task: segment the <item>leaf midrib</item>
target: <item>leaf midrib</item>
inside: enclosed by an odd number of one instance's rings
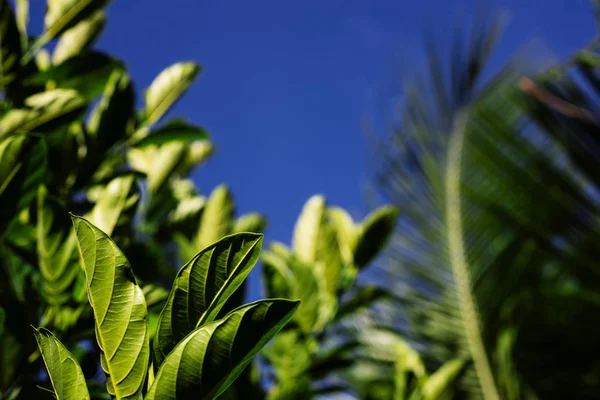
[[[215,295],[213,299],[209,305],[203,313],[196,324],[195,329],[201,326],[210,313],[218,303],[220,298],[227,287],[237,276],[237,272],[240,267],[248,258],[252,253],[256,247],[260,239],[254,239],[253,238],[254,242],[250,248],[243,256],[238,264],[234,268],[228,278],[224,282],[220,289]],[[233,241],[229,246],[229,251],[231,255]],[[189,282],[192,282],[191,278]],[[188,292],[189,294],[189,287]]]

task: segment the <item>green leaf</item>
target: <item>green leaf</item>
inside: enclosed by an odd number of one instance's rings
[[[166,304],[160,316],[159,326],[154,344],[155,355],[158,366],[180,340],[197,327],[214,320],[227,300],[243,282],[258,260],[262,246],[263,236],[258,234],[243,233],[226,237],[201,251],[184,266],[179,271]]]
[[[22,37],[27,38],[27,25],[29,21],[29,0],[16,0],[15,4],[16,8],[16,21],[18,28],[21,33]]]
[[[9,227],[9,223],[17,216],[20,211],[27,207],[36,196],[38,187],[45,179],[47,164],[47,150],[44,140],[20,135],[10,137],[0,141],[0,235],[4,234]]]
[[[125,139],[124,135],[129,133],[128,126],[133,125],[134,113],[134,104],[135,98],[133,86],[130,78],[125,71],[115,71],[111,77],[110,81],[106,87],[104,94],[101,100],[91,113],[87,126],[87,131],[97,145],[95,145],[101,152],[107,149],[120,139]]]
[[[22,56],[21,38],[18,30],[16,21],[9,4],[8,0],[0,0],[0,86],[4,86],[13,81]]]
[[[264,232],[267,222],[264,216],[259,213],[250,213],[242,216],[237,219],[234,223],[231,231],[235,233],[240,232]]]
[[[80,54],[91,47],[95,42],[104,28],[106,21],[105,13],[101,11],[97,11],[62,34],[54,50],[52,59],[54,64],[57,65],[70,58]]]
[[[354,261],[354,251],[356,246],[358,229],[355,226],[351,216],[343,209],[338,207],[329,207],[326,212],[329,220],[330,220],[336,232],[338,242],[342,258],[346,264],[352,264]]]
[[[117,225],[117,222],[129,200],[129,195],[134,182],[134,177],[131,175],[126,175],[114,179],[107,184],[99,195],[98,200],[91,212],[88,218],[95,226],[106,234],[110,236]]]
[[[37,86],[45,85],[50,82],[54,84],[56,88],[67,89],[73,89],[84,98],[90,101],[102,94],[110,80],[112,75],[117,71],[121,71],[125,68],[122,63],[107,55],[99,52],[87,52],[85,53],[76,55],[57,65],[51,67],[34,75],[26,81],[27,84]]]
[[[84,375],[79,364],[71,352],[69,352],[59,340],[48,330],[44,328],[34,328],[34,334],[48,372],[57,400],[84,400],[90,398]]]
[[[209,140],[209,133],[203,128],[189,124],[183,119],[173,119],[157,129],[152,131],[137,143],[134,145],[137,147],[144,147],[150,145],[157,145],[159,146],[166,143],[174,142],[189,143],[200,140]]]
[[[197,64],[189,62],[181,62],[170,66],[164,70],[156,77],[147,90],[145,94],[146,109],[145,110],[145,118],[147,123],[152,124],[158,121],[169,109],[187,90],[200,72],[200,68]]]
[[[317,259],[317,252],[319,241],[319,232],[325,211],[325,199],[321,196],[315,195],[306,202],[300,215],[295,225],[292,243],[292,247],[295,253],[300,260],[306,263],[314,263]]]
[[[43,129],[45,124],[49,124],[53,122],[59,124],[63,122],[63,117],[66,118],[74,114],[82,111],[86,105],[85,101],[76,91],[68,89],[56,89],[34,95],[26,99],[25,104],[30,108],[16,109],[12,109],[4,116],[0,122],[0,137],[6,136],[16,133],[28,133]]]
[[[66,209],[48,194],[47,189],[41,185],[38,192],[37,242],[37,250],[40,270],[43,280],[43,285],[47,301],[51,304],[62,304],[69,300],[71,294],[68,290],[80,271],[77,251],[77,239],[70,223]]]
[[[361,224],[361,228],[354,254],[354,263],[360,268],[367,266],[378,254],[384,247],[392,234],[395,227],[398,214],[398,210],[390,206],[385,206],[378,209],[368,216],[365,221]]]
[[[171,142],[158,147],[154,145],[149,145],[142,148],[130,148],[127,154],[127,160],[135,170],[146,174],[148,182],[148,188],[151,193],[155,193],[159,191],[167,181],[174,173],[186,151],[186,144],[175,142]]]
[[[214,147],[212,143],[208,141],[196,141],[189,144],[181,162],[178,165],[176,171],[181,177],[189,174],[191,170],[195,168],[210,158],[214,153]]]
[[[96,326],[96,336],[101,352],[101,365],[107,376],[107,389],[110,394],[120,400],[137,398],[144,384],[150,355],[148,326],[147,325],[148,314],[142,289],[137,285],[129,263],[122,252],[107,235],[83,218],[72,215],[73,223],[77,235],[80,253],[85,274],[89,301],[92,307]]]
[[[215,242],[231,232],[233,215],[235,211],[235,204],[230,190],[224,185],[218,185],[212,192],[206,202],[199,224],[199,228],[195,238],[195,243],[198,248],[202,248]]]
[[[445,394],[449,400],[451,398],[447,393],[447,391],[452,389],[452,384],[463,369],[465,363],[461,360],[455,359],[447,362],[434,373],[430,375],[422,387],[423,400],[435,400],[439,399]]]
[[[322,218],[319,233],[319,238],[317,246],[317,252],[318,260],[316,263],[321,276],[324,281],[326,290],[336,296],[340,287],[343,268],[343,264],[335,228],[326,220]]]
[[[53,39],[86,18],[107,5],[112,0],[48,0],[47,5],[47,9],[45,17],[45,32],[38,42],[38,46],[47,42]]]
[[[298,301],[274,300],[259,301],[239,308],[231,312],[221,320],[199,327],[181,341],[166,358],[159,370],[154,382],[147,395],[145,400],[164,399],[214,399],[226,390],[260,350],[291,318],[299,303]]]
[[[263,270],[267,288],[270,296],[274,295],[300,299],[302,303],[294,317],[300,328],[305,333],[318,332],[333,318],[336,305],[336,300],[332,293],[327,291],[321,271],[313,265],[306,264],[292,256],[286,257],[282,254],[277,254],[272,244],[269,251],[264,252],[262,259],[264,266]]]

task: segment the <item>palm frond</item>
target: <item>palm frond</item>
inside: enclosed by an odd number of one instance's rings
[[[409,322],[409,327],[401,330],[416,342],[425,343],[425,361],[432,369],[461,354],[474,360],[461,381],[463,394],[475,398],[521,398],[525,393],[551,399],[571,397],[574,383],[561,385],[571,378],[583,396],[600,388],[592,377],[598,377],[598,366],[591,355],[565,372],[557,363],[547,364],[550,353],[570,361],[570,351],[581,351],[581,341],[599,328],[588,326],[578,341],[568,335],[576,324],[583,329],[584,311],[560,319],[543,304],[559,304],[564,301],[565,312],[577,303],[586,312],[598,312],[596,301],[582,294],[600,290],[597,243],[600,238],[600,127],[598,123],[600,96],[596,43],[557,67],[519,81],[526,73],[523,64],[513,63],[489,79],[485,66],[497,37],[497,24],[475,24],[467,41],[454,40],[447,58],[430,46],[428,77],[413,78],[413,89],[405,90],[398,117],[388,135],[378,139],[373,170],[375,184],[382,199],[396,205],[401,211],[400,221],[381,272],[403,283],[400,290],[410,294],[401,313]],[[514,379],[501,378],[504,365],[510,361],[516,370]],[[504,340],[508,332],[514,332],[510,341]],[[552,340],[542,340],[540,330]],[[595,345],[586,343],[590,351]],[[499,343],[503,343],[501,358]]]

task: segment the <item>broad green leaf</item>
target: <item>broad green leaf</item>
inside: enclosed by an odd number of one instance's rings
[[[62,118],[82,111],[86,104],[84,99],[78,95],[76,91],[68,89],[56,89],[34,95],[26,99],[25,104],[30,108],[18,109],[12,109],[4,116],[0,122],[0,137],[16,133],[25,133],[34,132],[46,124],[51,122],[62,123]]]
[[[306,202],[300,215],[295,225],[292,243],[293,250],[299,259],[307,264],[314,263],[317,259],[317,252],[319,240],[319,232],[325,211],[325,199],[321,196],[315,195]]]
[[[5,310],[1,307],[0,308],[0,339],[4,331],[4,326],[6,318],[6,314]]]
[[[142,148],[130,148],[127,154],[127,160],[135,170],[146,174],[148,182],[148,188],[151,193],[157,193],[173,174],[176,168],[181,161],[186,149],[186,144],[175,142],[171,142],[158,147],[154,145],[149,145]]]
[[[18,30],[16,21],[9,4],[8,0],[0,0],[0,86],[4,86],[15,79],[16,70],[19,66],[19,63],[22,56],[21,37]]]
[[[40,270],[43,280],[43,285],[47,301],[51,304],[62,304],[70,299],[71,293],[69,289],[80,270],[77,250],[77,239],[70,223],[66,209],[48,194],[47,189],[41,185],[38,192],[37,238],[36,242]]]
[[[232,228],[232,232],[254,232],[256,233],[264,231],[267,223],[265,217],[258,213],[251,213],[240,216],[234,223]]]
[[[102,94],[114,73],[124,70],[123,64],[115,59],[105,54],[98,52],[86,52],[74,56],[57,65],[51,67],[36,74],[27,80],[26,83],[39,86],[48,84],[51,81],[55,88],[65,89],[75,89],[79,95],[90,101]]]
[[[46,175],[47,161],[47,149],[44,141],[37,138],[20,135],[10,137],[0,141],[0,235],[4,234],[9,227],[10,221],[17,217],[18,213],[29,205],[37,195],[38,186],[44,181]]]
[[[55,65],[59,65],[64,61],[72,57],[82,53],[93,45],[102,31],[106,23],[106,18],[104,12],[98,11],[93,14],[62,34],[54,50],[52,59]]]
[[[77,236],[83,267],[85,271],[89,302],[92,307],[96,326],[96,336],[101,352],[101,365],[107,376],[107,391],[117,399],[132,399],[137,398],[144,384],[150,355],[148,326],[147,325],[148,314],[142,289],[136,283],[129,262],[113,241],[103,232],[82,217],[72,216],[74,226]]]
[[[290,319],[300,302],[274,299],[259,301],[236,309],[222,319],[196,329],[178,344],[167,357],[157,373],[155,380],[147,395],[145,400],[194,399],[214,399],[226,390],[260,350]]]
[[[178,273],[166,304],[160,316],[159,326],[154,344],[155,356],[159,365],[167,354],[174,348],[176,344],[195,328],[214,320],[227,300],[243,282],[258,260],[262,246],[262,235],[247,233],[242,233],[226,237],[201,251],[184,266]]]
[[[45,31],[43,35],[39,40],[39,45],[48,42],[96,12],[106,6],[112,0],[48,0],[46,13],[44,22],[45,24]]]
[[[360,268],[367,266],[378,254],[385,246],[395,227],[398,214],[398,210],[390,206],[385,206],[378,209],[368,216],[365,221],[361,224],[361,228],[354,254],[354,263]]]
[[[355,261],[353,257],[357,239],[357,229],[355,226],[351,216],[343,209],[338,207],[329,207],[326,212],[329,220],[330,220],[335,229],[342,258],[346,264],[351,264]]]
[[[56,396],[57,400],[85,400],[90,398],[85,378],[77,360],[51,332],[44,328],[34,329],[34,333]]]
[[[455,380],[463,369],[465,363],[461,360],[455,359],[447,362],[427,379],[421,389],[424,400],[437,400],[445,396],[444,398],[450,399],[451,395],[447,392],[452,389],[452,385]]]
[[[203,141],[209,139],[209,134],[204,128],[192,125],[188,123],[183,119],[173,119],[159,128],[152,131],[138,142],[134,145],[137,147],[144,147],[150,145],[155,145],[159,146],[163,144],[173,142],[190,143],[196,141]]]
[[[304,333],[319,332],[333,318],[337,302],[335,296],[327,291],[321,271],[313,265],[305,264],[293,256],[289,258],[283,257],[275,252],[272,245],[270,251],[265,251],[262,257],[264,266],[263,271],[269,296],[283,296],[300,299],[302,303],[295,314],[294,319]]]
[[[158,121],[169,109],[187,90],[191,85],[200,71],[200,67],[197,64],[189,62],[181,62],[170,66],[164,70],[156,77],[147,90],[145,94],[145,101],[146,105],[145,114],[145,119],[147,123],[152,124]]]
[[[128,202],[130,192],[134,182],[134,177],[131,175],[127,175],[116,178],[109,182],[99,195],[97,202],[88,217],[89,221],[106,234],[110,236],[115,228],[123,210],[126,206]]]
[[[231,232],[233,218],[235,210],[235,204],[230,190],[224,185],[218,185],[212,192],[206,202],[199,225],[199,228],[195,238],[196,248],[203,248],[215,242]]]

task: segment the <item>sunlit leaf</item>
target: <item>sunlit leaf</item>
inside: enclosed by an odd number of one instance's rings
[[[106,23],[105,13],[101,11],[97,11],[62,34],[54,50],[52,60],[55,65],[59,65],[64,61],[72,57],[80,54],[93,45],[102,31]]]
[[[89,301],[92,307],[96,326],[96,338],[101,351],[101,365],[107,376],[107,389],[110,394],[118,399],[137,398],[145,382],[150,353],[147,321],[148,315],[142,289],[137,284],[133,276],[130,264],[114,242],[105,234],[86,220],[80,217],[72,216],[74,226],[77,236],[83,267],[85,272]]]
[[[130,148],[127,154],[127,159],[133,168],[138,171],[147,175],[148,187],[151,193],[158,192],[173,174],[176,168],[181,161],[186,149],[186,144],[175,142],[170,142],[159,147],[154,145],[149,145],[142,148]]]
[[[178,273],[166,305],[161,313],[157,335],[154,343],[155,355],[158,365],[178,342],[194,329],[199,326],[214,320],[227,300],[243,282],[258,260],[262,245],[262,235],[247,233],[243,233],[226,237],[201,251],[184,266]]]
[[[91,212],[87,217],[96,227],[107,235],[111,235],[124,208],[126,207],[134,181],[133,175],[126,175],[114,179],[108,183],[99,196],[97,202]]]
[[[231,232],[232,224],[232,220],[235,210],[235,206],[232,194],[228,188],[224,185],[218,185],[212,192],[206,202],[204,208],[200,222],[198,231],[195,238],[195,243],[198,249],[200,249],[213,243]]]
[[[58,400],[82,400],[91,399],[86,385],[86,381],[80,366],[76,359],[52,333],[44,328],[34,329],[35,338],[37,342],[49,375],[55,395]]]
[[[146,121],[151,124],[157,122],[169,109],[187,90],[191,85],[200,71],[200,67],[197,64],[189,62],[181,62],[170,66],[161,72],[154,80],[145,93],[145,100],[146,104],[145,115]]]
[[[237,377],[266,343],[289,321],[298,305],[297,301],[279,300],[263,300],[236,309],[222,319],[196,329],[177,345],[161,365],[155,380],[146,397],[147,400],[160,399],[213,399],[223,392]]]
[[[62,122],[62,117],[67,117],[83,110],[86,104],[84,99],[78,95],[76,91],[68,89],[56,89],[34,95],[26,99],[26,105],[30,108],[16,109],[12,109],[4,116],[0,122],[0,137],[16,133],[24,133],[35,132],[42,129],[45,124],[49,124],[53,122],[58,123]]]
[[[232,232],[256,232],[254,233],[262,232],[266,229],[267,222],[264,216],[259,213],[248,213],[238,218],[234,223],[232,228]]]
[[[22,36],[26,38],[27,36],[27,25],[29,21],[29,0],[16,0],[15,4],[16,8],[15,12],[16,16],[16,20],[18,28]]]
[[[45,28],[45,32],[40,40],[42,44],[53,39],[86,18],[107,5],[112,0],[48,0],[47,5],[47,9],[44,22]]]
[[[292,244],[293,249],[295,253],[300,260],[306,263],[312,263],[316,261],[317,257],[317,252],[319,237],[319,232],[325,211],[325,199],[321,196],[316,195],[312,197],[306,202],[300,215],[295,225]]]
[[[328,217],[335,229],[340,250],[343,259],[345,263],[350,264],[354,262],[354,251],[358,237],[358,233],[351,216],[343,209],[338,207],[329,207],[326,212]]]
[[[440,399],[443,395],[447,396],[444,398],[450,399],[451,395],[446,391],[452,391],[453,387],[452,384],[463,369],[465,363],[461,360],[451,360],[447,362],[434,373],[429,376],[422,388],[423,398],[425,400],[435,400]]]

